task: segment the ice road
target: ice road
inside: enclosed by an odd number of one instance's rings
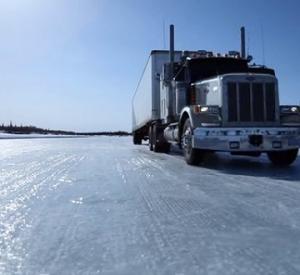
[[[146,145],[133,146],[130,138],[106,137],[93,138],[0,140],[0,274],[219,274],[282,274],[300,274],[300,157],[291,167],[283,169],[274,168],[265,158],[236,157],[219,154],[212,155],[202,166],[195,167],[187,166],[182,156],[176,149],[169,155],[150,152]]]

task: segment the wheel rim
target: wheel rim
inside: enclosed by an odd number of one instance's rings
[[[192,137],[191,129],[192,128],[188,127],[184,130],[181,140],[181,144],[183,149],[184,149],[185,153],[190,154],[192,149],[192,147],[191,143]]]

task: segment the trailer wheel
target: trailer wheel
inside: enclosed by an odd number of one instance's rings
[[[280,166],[287,166],[291,164],[296,160],[298,153],[298,149],[290,149],[292,150],[280,151],[268,152],[267,154],[269,159],[272,163],[273,165]]]
[[[204,159],[205,153],[203,150],[196,149],[192,147],[192,142],[191,144],[192,136],[192,129],[190,121],[190,119],[186,119],[185,123],[184,124],[181,139],[181,146],[183,149],[184,155],[186,162],[190,165],[196,165],[198,164]]]
[[[142,140],[139,134],[135,132],[133,134],[133,143],[136,145],[140,145],[142,142]]]
[[[153,130],[151,125],[150,124],[148,133],[149,139],[149,150],[152,151],[153,151]]]

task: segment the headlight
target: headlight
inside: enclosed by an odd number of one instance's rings
[[[200,112],[208,112],[209,108],[206,106],[200,108]]]
[[[193,109],[195,113],[206,113],[219,114],[220,110],[219,112],[219,106],[204,106],[197,105],[193,106]]]

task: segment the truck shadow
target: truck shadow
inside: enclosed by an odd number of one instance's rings
[[[300,157],[290,166],[286,167],[277,167],[272,165],[269,161],[266,156],[262,155],[261,157],[233,156],[229,154],[221,153],[216,153],[210,155],[201,166],[206,168],[213,169],[217,170],[223,173],[229,174],[240,175],[246,175],[254,177],[265,177],[282,180],[293,181],[300,181]]]
[[[264,153],[259,157],[237,156],[233,156],[228,153],[222,153],[218,152],[216,153],[212,153],[207,156],[204,162],[198,165],[199,169],[200,167],[217,171],[221,173],[236,175],[245,175],[255,177],[265,177],[282,180],[293,181],[300,181],[300,155],[298,158],[293,164],[287,167],[277,167],[271,164],[267,158],[267,157]],[[181,156],[183,159],[182,151],[176,148],[172,148],[171,155],[177,156]]]
[[[277,167],[271,164],[266,155],[264,153],[259,157],[238,156],[234,156],[228,153],[217,152],[209,154],[206,158],[204,162],[200,163],[198,166],[199,169],[202,168],[213,170],[217,172],[226,174],[235,175],[242,175],[256,177],[265,177],[273,179],[300,182],[300,154],[297,160],[291,165],[287,167]],[[170,153],[162,155],[169,155],[179,159],[185,164],[182,150],[176,146],[172,146]],[[146,148],[147,144],[143,144]],[[194,168],[198,167],[193,166]]]

